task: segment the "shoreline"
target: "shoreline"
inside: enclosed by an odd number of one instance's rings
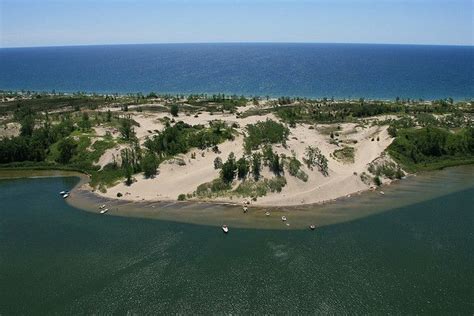
[[[247,98],[251,98],[255,97],[264,99],[269,96],[269,100],[276,100],[282,96],[294,98],[300,97],[314,101],[326,99],[334,99],[335,102],[339,102],[343,101],[348,102],[358,102],[362,97],[368,102],[389,102],[398,97],[405,99],[416,99],[420,96],[406,96],[402,95],[384,96],[369,96],[362,94],[359,96],[349,95],[345,96],[332,94],[326,95],[312,95],[290,94],[261,94],[241,93],[233,91],[210,91],[206,92],[198,91],[193,92],[185,91],[152,91],[148,90],[130,91],[125,91],[119,92],[115,90],[107,91],[81,91],[81,95],[91,97],[99,95],[112,95],[121,98],[125,98],[132,94],[144,94],[152,92],[157,94],[159,96],[170,95],[174,95],[178,94],[187,97],[198,94],[210,95],[222,93],[228,95],[241,95]],[[450,97],[456,102],[460,102],[473,100],[474,96],[467,96],[445,95],[447,96],[431,97],[426,97],[422,99],[427,102],[432,102],[441,99],[445,99]],[[8,93],[22,95],[27,95],[25,92],[26,88],[18,89],[0,88],[0,93]],[[29,89],[30,94],[39,94],[52,95],[51,92],[54,88],[47,90],[33,89]],[[55,94],[62,96],[74,96],[78,91],[58,90]],[[42,48],[40,47],[30,47],[33,48]]]
[[[224,223],[234,228],[273,229],[288,229],[295,230],[308,229],[309,224],[315,224],[319,227],[347,222],[384,212],[465,189],[474,185],[471,176],[474,172],[474,165],[465,165],[411,175],[402,181],[395,181],[388,185],[382,186],[385,194],[381,194],[377,191],[365,191],[331,200],[324,203],[299,205],[295,206],[264,206],[250,205],[248,213],[243,213],[241,205],[237,204],[209,201],[130,201],[103,197],[81,187],[87,182],[88,176],[75,172],[45,171],[40,175],[22,175],[8,178],[23,178],[69,176],[79,177],[79,181],[71,190],[71,195],[65,202],[79,210],[99,215],[99,205],[105,204],[110,211],[105,216],[116,216],[151,219],[210,226],[220,226]],[[280,221],[282,214],[289,218],[287,222]],[[271,216],[266,216],[264,212],[270,212]],[[3,177],[0,170],[0,179],[8,179]]]

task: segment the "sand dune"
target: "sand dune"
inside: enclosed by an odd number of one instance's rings
[[[280,145],[274,145],[274,150],[290,157],[294,151],[297,158],[302,161],[306,147],[310,145],[319,148],[328,159],[329,175],[324,177],[318,170],[308,170],[305,165],[302,169],[309,175],[308,181],[304,182],[286,173],[287,184],[280,193],[271,193],[258,199],[254,204],[278,206],[287,205],[297,205],[322,202],[370,188],[360,179],[360,174],[367,170],[368,164],[380,156],[392,141],[385,126],[362,127],[352,123],[340,124],[339,135],[339,143],[350,143],[355,150],[354,163],[341,162],[331,156],[335,149],[340,149],[342,145],[331,144],[329,134],[319,131],[328,126],[320,125],[313,128],[303,123],[292,129],[286,148]],[[98,193],[112,198],[116,197],[119,192],[123,194],[123,199],[132,200],[176,200],[179,194],[193,193],[200,184],[211,181],[218,177],[219,173],[214,167],[214,159],[218,156],[225,160],[232,151],[239,159],[243,154],[243,136],[239,135],[234,141],[228,141],[219,145],[221,153],[217,154],[209,150],[202,150],[196,149],[160,165],[159,173],[154,179],[147,179],[141,174],[135,176],[136,181],[130,187],[122,183],[108,189],[106,193]],[[264,116],[252,116],[239,120],[234,114],[224,114],[214,115],[204,112],[197,117],[182,115],[174,119],[183,121],[189,124],[202,124],[207,125],[210,121],[218,119],[230,123],[239,123],[238,133],[244,133],[246,125],[270,118],[276,119],[272,114]],[[165,126],[158,120],[170,115],[163,113],[143,114],[137,113],[132,116],[141,126],[135,129],[139,138],[142,143],[149,134],[149,130],[161,130]],[[103,166],[110,160],[113,154],[117,154],[117,148],[106,152],[98,163]],[[270,172],[264,170],[263,174],[271,178]],[[186,165],[181,165],[176,162],[181,159]],[[221,198],[220,201],[229,201],[229,198]],[[190,156],[195,153],[195,160]]]

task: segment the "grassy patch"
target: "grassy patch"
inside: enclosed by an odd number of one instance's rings
[[[341,149],[338,149],[333,152],[333,156],[338,160],[344,163],[354,163],[355,152],[355,148],[346,146]]]
[[[269,179],[263,179],[258,181],[248,180],[241,182],[235,190],[231,190],[232,188],[231,184],[227,183],[219,178],[209,182],[199,185],[193,195],[202,198],[211,198],[227,196],[230,197],[234,196],[239,197],[250,197],[255,198],[264,196],[268,194],[268,192],[281,192],[282,188],[287,184],[286,178],[281,176],[280,176]]]
[[[207,182],[202,184],[198,186],[195,192],[195,196],[202,198],[210,198],[224,195],[227,191],[231,189],[231,184],[228,183],[219,178],[217,178],[210,182]]]

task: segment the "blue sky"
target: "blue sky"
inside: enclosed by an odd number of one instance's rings
[[[473,0],[261,0],[119,0],[0,0],[0,47],[143,43],[210,42],[306,42],[385,43],[474,45]]]

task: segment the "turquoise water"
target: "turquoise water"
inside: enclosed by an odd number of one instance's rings
[[[474,47],[441,46],[336,44],[162,44],[158,45],[125,45],[0,49],[0,89],[77,92],[76,91],[111,93],[116,92],[209,93],[230,93],[252,95],[360,98],[389,98],[402,97],[434,99],[451,97],[461,99],[474,97]]]
[[[70,207],[58,194],[61,189],[74,187],[77,177],[0,180],[0,314],[26,314],[159,313],[313,313],[354,314],[371,313],[414,314],[473,314],[474,254],[473,218],[474,186],[448,195],[342,224],[326,226],[315,231],[239,229],[235,228],[226,236],[216,227],[174,223],[156,220],[97,215]]]

